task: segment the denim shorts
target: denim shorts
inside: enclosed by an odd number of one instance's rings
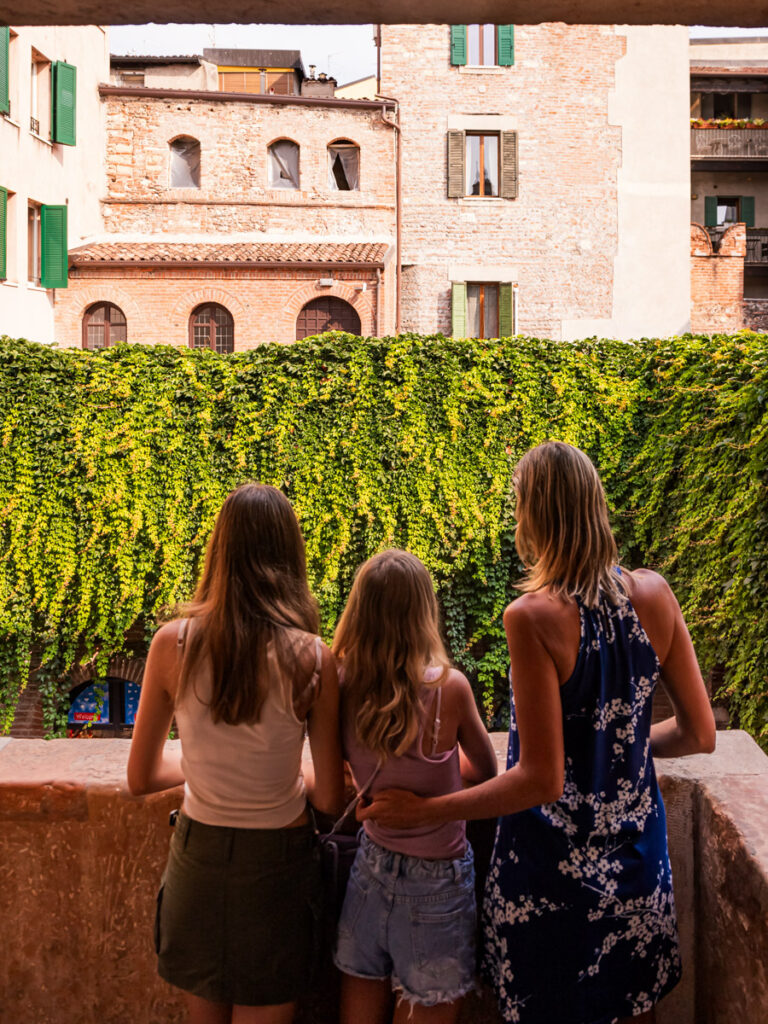
[[[380,980],[391,977],[393,990],[405,1001],[426,1006],[455,1001],[474,987],[476,910],[473,855],[470,845],[462,858],[453,860],[428,860],[395,853],[375,844],[363,833],[360,847],[353,865],[341,915],[334,961],[342,972],[356,977]]]

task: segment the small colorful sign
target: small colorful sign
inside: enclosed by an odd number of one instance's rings
[[[134,725],[138,708],[141,689],[140,685],[134,682],[125,681],[123,685],[124,689],[124,724],[129,725]]]
[[[81,691],[71,704],[68,716],[68,723],[73,724],[91,723],[96,724],[108,724],[110,720],[109,709],[109,689],[107,683],[92,683]]]

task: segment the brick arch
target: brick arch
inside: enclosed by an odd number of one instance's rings
[[[313,299],[331,296],[347,301],[355,310],[360,318],[362,337],[374,334],[374,317],[372,292],[370,288],[363,293],[347,282],[334,282],[334,286],[319,288],[316,283],[307,284],[297,290],[284,307],[283,318],[283,333],[285,337],[295,338],[296,321],[299,313],[305,304]]]
[[[195,135],[183,131],[176,134],[167,140],[167,144],[169,147],[172,143],[181,139],[188,139],[201,145],[200,139]]]
[[[710,236],[703,225],[693,222],[691,225],[691,256],[708,256],[713,254],[713,248]]]
[[[189,317],[197,306],[209,303],[214,303],[224,306],[231,314],[235,320],[235,326],[237,330],[237,318],[245,316],[245,308],[240,300],[233,294],[219,287],[201,286],[185,294],[178,300],[173,310],[172,315],[174,322],[182,325],[185,331],[188,326]]]
[[[126,317],[128,329],[128,338],[130,342],[131,330],[131,318],[139,319],[141,315],[141,307],[135,298],[129,292],[122,289],[119,284],[114,284],[109,278],[102,281],[90,284],[78,293],[76,314],[78,321],[78,327],[82,329],[82,320],[88,308],[97,303],[104,302],[109,302],[119,307]]]
[[[145,667],[145,658],[132,658],[122,655],[115,655],[109,660],[106,675],[116,678],[141,684]],[[73,667],[69,674],[71,685],[70,689],[96,678],[97,674],[94,661]]]
[[[265,145],[268,150],[274,143],[281,141],[288,141],[296,145],[301,150],[301,145],[298,140],[286,135],[280,135],[273,138]]]
[[[340,136],[330,140],[326,145],[329,146],[339,143],[344,143],[342,142],[350,143],[360,149],[360,143],[355,140],[349,136]]]

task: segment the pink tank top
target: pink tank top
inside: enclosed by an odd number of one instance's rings
[[[387,758],[369,788],[370,796],[381,790],[392,788],[406,789],[420,796],[439,796],[462,789],[458,745],[445,752],[424,756],[423,743],[427,723],[432,724],[432,748],[437,744],[442,688],[425,688],[424,699],[425,710],[417,737],[412,746],[401,756]],[[366,833],[372,841],[391,851],[430,860],[459,858],[466,851],[466,826],[464,821],[422,826],[406,830],[397,830],[385,827],[369,819],[364,824]],[[349,763],[356,786],[364,786],[376,768],[378,757],[359,742],[349,715],[343,715],[343,734],[344,756]]]

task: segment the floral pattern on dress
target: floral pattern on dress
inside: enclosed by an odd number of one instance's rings
[[[650,752],[651,704],[660,673],[658,660],[629,600],[615,606],[604,599],[594,610],[579,603],[581,639],[575,671],[561,689],[565,759],[564,790],[558,801],[500,819],[485,891],[483,921],[483,972],[496,990],[503,1017],[513,1024],[606,1024],[648,1010],[679,981],[681,971],[664,808]],[[507,767],[518,763],[519,742],[512,699]]]

